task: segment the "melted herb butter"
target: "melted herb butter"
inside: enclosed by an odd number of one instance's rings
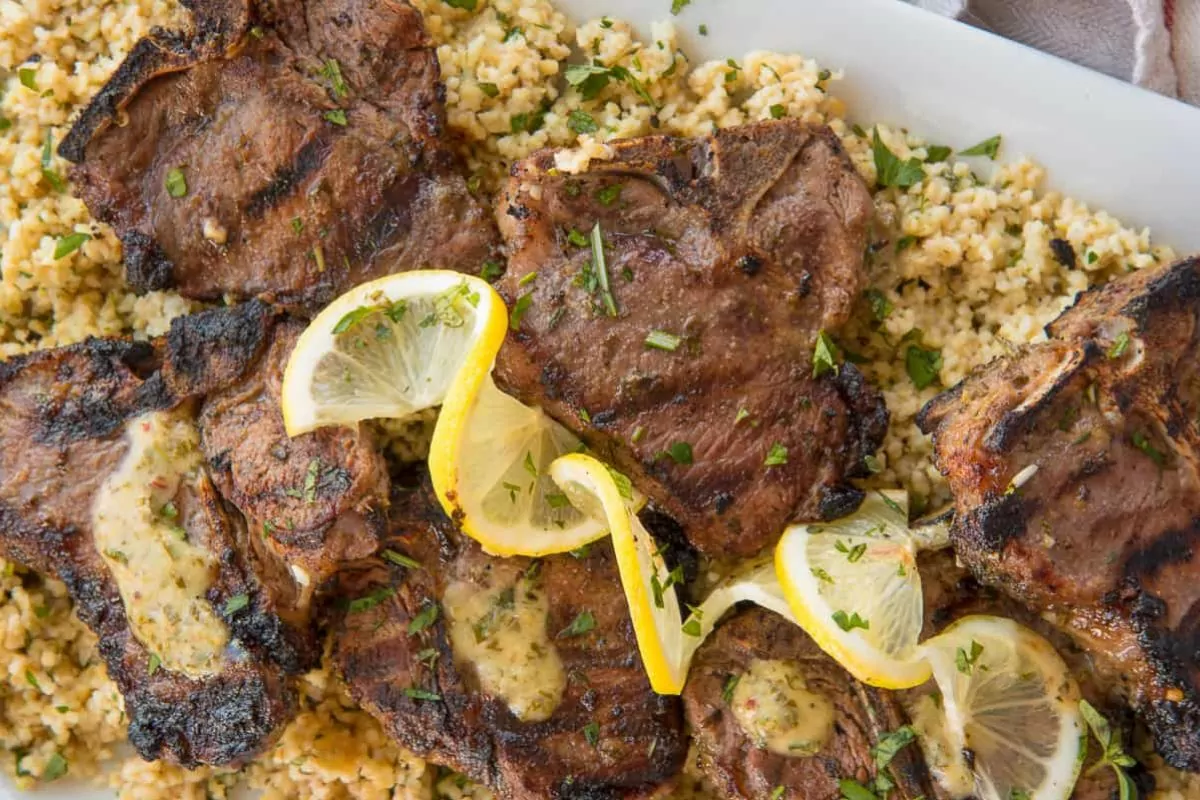
[[[202,462],[197,432],[188,420],[169,412],[152,412],[131,420],[126,432],[129,448],[120,465],[104,483],[94,501],[92,518],[95,544],[118,586],[134,636],[159,658],[163,668],[196,677],[219,671],[229,636],[227,628],[204,597],[216,574],[216,561],[209,552],[189,542],[172,500],[183,483],[195,480]]]
[[[825,695],[808,690],[804,676],[794,667],[785,661],[756,659],[747,672],[740,677],[733,694],[732,705],[734,716],[748,736],[760,747],[787,756],[809,756],[820,750],[831,734],[833,727],[834,708]]]
[[[524,721],[536,722],[549,718],[561,701],[566,684],[566,674],[560,657],[547,632],[548,601],[544,594],[525,578],[508,585],[479,587],[466,582],[457,581],[449,585],[443,598],[443,606],[450,623],[451,642],[456,659],[471,662],[483,690],[502,699],[514,715]]]

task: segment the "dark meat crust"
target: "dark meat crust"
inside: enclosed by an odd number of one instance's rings
[[[814,380],[813,352],[818,330],[833,330],[846,321],[866,281],[862,258],[872,206],[870,195],[831,131],[794,122],[772,122],[727,129],[699,139],[651,137],[613,143],[613,159],[593,162],[587,173],[569,177],[555,171],[553,152],[541,152],[516,165],[497,214],[510,254],[508,271],[498,286],[510,306],[522,295],[530,298],[528,310],[499,353],[496,376],[502,387],[528,404],[541,406],[621,470],[682,525],[699,550],[724,556],[752,554],[774,540],[791,519],[821,517],[853,510],[862,496],[845,485],[882,441],[888,417],[881,397],[851,365]],[[591,248],[571,243],[599,222],[603,230],[608,279],[619,316],[608,317],[579,279],[592,258]],[[657,329],[682,337],[678,350],[669,353],[645,346],[646,335]],[[663,455],[677,441],[690,443],[695,463],[682,465]],[[763,462],[776,442],[787,448],[787,462],[767,469]],[[751,418],[734,424],[742,407]]]
[[[152,371],[156,353],[150,345],[121,341],[90,340],[86,343],[16,358],[0,366],[0,441],[7,456],[0,464],[0,555],[61,579],[70,592],[81,620],[98,635],[100,652],[126,700],[131,744],[147,759],[167,758],[186,766],[241,763],[267,747],[292,713],[295,698],[279,665],[264,656],[260,643],[273,624],[260,613],[258,585],[237,552],[238,520],[230,514],[205,476],[193,490],[185,486],[174,499],[190,539],[218,557],[219,573],[207,597],[242,645],[218,674],[199,680],[162,669],[150,673],[150,652],[130,633],[119,592],[90,535],[92,498],[125,453],[124,425],[138,414],[177,405],[178,400],[164,391],[161,373]],[[226,603],[237,594],[247,594],[252,602],[232,616],[223,612]]]
[[[439,267],[477,272],[495,254],[496,232],[486,212],[469,192],[444,139],[437,59],[418,12],[400,0],[274,0],[251,5],[247,0],[198,4],[194,36],[157,30],[140,42],[67,136],[59,152],[79,164],[71,172],[79,193],[96,217],[114,226],[124,246],[127,279],[137,291],[171,288],[198,299],[259,297],[301,311],[312,312],[349,287],[378,276],[408,269]],[[172,198],[165,184],[168,173],[176,168],[185,174],[186,195]]]
[[[485,783],[506,798],[630,798],[649,795],[679,772],[687,749],[679,700],[652,693],[640,662],[611,548],[598,544],[585,559],[560,556],[540,560],[536,579],[549,600],[547,631],[562,631],[583,610],[592,612],[597,626],[585,635],[553,639],[569,678],[561,704],[545,722],[521,722],[500,699],[482,692],[469,663],[455,663],[444,614],[417,635],[409,634],[408,623],[431,602],[440,602],[447,585],[457,578],[479,580],[493,570],[529,575],[529,559],[496,559],[485,555],[453,527],[426,484],[419,489],[394,498],[388,547],[419,560],[424,568],[411,571],[378,558],[343,572],[338,589],[344,598],[366,597],[380,590],[396,592],[372,608],[351,613],[343,607],[333,619],[333,660],[356,701],[379,719],[390,734],[406,748]],[[440,701],[414,699],[404,693],[413,687],[437,693]],[[417,653],[431,647],[438,655],[433,672]],[[585,729],[592,722],[599,724],[596,745],[589,744]]]
[[[846,777],[867,786],[877,774],[870,748],[884,735],[907,724],[902,710],[891,694],[860,684],[817,647],[798,626],[765,609],[753,607],[738,611],[721,623],[696,654],[683,695],[687,717],[700,753],[700,766],[724,797],[730,800],[759,800],[772,796],[776,787],[786,787],[784,797],[805,800],[836,800],[842,796],[838,781]],[[737,721],[723,695],[729,678],[742,675],[759,659],[782,660],[793,664],[804,675],[810,690],[824,695],[833,703],[835,727],[830,740],[816,755],[786,757],[757,746]],[[931,779],[915,745],[903,748],[890,765],[899,798],[934,797]]]
[[[1143,271],[1090,292],[1047,328],[1052,340],[988,365],[925,407],[919,421],[924,431],[933,433],[938,464],[952,484],[958,511],[952,537],[958,554],[981,579],[1055,619],[1091,654],[1147,722],[1165,759],[1176,767],[1200,771],[1200,595],[1197,587],[1200,493],[1200,260],[1192,259],[1161,269]],[[1008,490],[1011,479],[1032,464],[1038,469],[1018,490]]]

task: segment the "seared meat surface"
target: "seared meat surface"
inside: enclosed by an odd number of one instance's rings
[[[557,556],[539,560],[488,557],[445,517],[426,481],[420,488],[393,496],[390,531],[382,555],[341,573],[338,589],[346,601],[333,619],[333,660],[353,695],[405,748],[481,781],[506,798],[643,797],[673,778],[681,768],[686,746],[679,700],[653,694],[642,668],[611,548],[605,543],[595,544],[586,557]],[[420,566],[403,566],[404,559],[414,559]]]
[[[372,515],[388,491],[377,456],[356,430],[329,430],[298,437],[274,464],[280,475],[307,475],[307,465],[321,453],[322,467],[310,488],[301,478],[294,505],[303,509],[300,546],[283,520],[278,531],[263,527],[260,509],[280,500],[270,485],[251,495],[228,474],[268,449],[281,415],[270,390],[241,398],[253,423],[239,420],[228,398],[238,388],[277,375],[281,357],[294,339],[294,329],[257,301],[177,319],[166,337],[150,343],[92,339],[82,344],[20,356],[0,365],[0,442],[7,456],[0,462],[0,555],[65,582],[82,620],[97,633],[108,670],[124,695],[131,743],[147,759],[166,758],[184,765],[240,763],[264,749],[291,714],[295,699],[287,676],[311,668],[320,657],[305,584],[291,566],[297,563],[319,575],[317,566],[360,554],[323,527],[320,514],[333,507]],[[201,441],[239,439],[238,449],[206,453]]]
[[[298,309],[315,310],[351,286],[377,276],[415,268],[446,268],[477,272],[494,253],[496,230],[482,206],[471,196],[452,156],[440,140],[444,134],[437,60],[419,13],[406,3],[360,0],[225,0],[198,5],[194,35],[157,30],[138,44],[108,84],[83,113],[59,151],[78,165],[71,173],[79,193],[96,217],[114,226],[123,243],[128,282],[137,290],[176,288],[185,296],[204,299],[259,297]]]
[[[846,321],[866,279],[862,262],[872,198],[831,131],[783,120],[727,129],[697,140],[656,137],[615,142],[612,160],[593,161],[587,173],[567,176],[554,169],[554,153],[541,152],[516,165],[497,214],[509,252],[509,269],[498,286],[511,308],[524,309],[498,357],[496,376],[501,386],[524,402],[541,407],[584,439],[678,521],[699,550],[724,556],[751,554],[776,539],[788,521],[845,514],[862,499],[844,480],[859,473],[885,433],[887,414],[881,396],[848,364],[814,379],[814,350],[820,330],[831,331]],[[588,241],[595,225],[603,244],[603,264]]]
[[[868,787],[876,779],[877,769],[871,750],[885,735],[907,724],[902,710],[892,694],[859,683],[819,649],[797,625],[769,611],[755,607],[743,609],[721,623],[696,654],[684,692],[686,715],[700,751],[700,766],[725,798],[752,800],[774,797],[777,787],[784,787],[783,797],[805,800],[836,800],[843,797],[838,780],[849,779]],[[889,766],[887,775],[896,785],[892,797],[911,799],[934,796],[933,785],[915,744],[901,749]],[[776,665],[773,682],[750,684],[765,665]],[[816,727],[814,719],[826,725],[824,741],[808,741]],[[756,730],[749,732],[738,715],[756,714]],[[780,746],[772,747],[772,737],[781,737]],[[776,722],[781,733],[772,733],[771,722]]]
[[[930,403],[919,418],[923,429],[934,434],[936,458],[955,495],[957,514],[952,536],[957,554],[984,583],[995,586],[1060,625],[1087,651],[1110,683],[1121,688],[1154,733],[1159,751],[1173,766],[1200,771],[1200,557],[1195,549],[1200,530],[1200,260],[1193,259],[1128,276],[1087,294],[1048,328],[1050,340],[988,365]]]

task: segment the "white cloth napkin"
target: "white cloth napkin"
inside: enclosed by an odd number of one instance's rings
[[[909,0],[928,9],[992,31],[1028,45],[1187,102],[1200,106],[1200,0]]]

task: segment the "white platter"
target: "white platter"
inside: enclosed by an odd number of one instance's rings
[[[1194,209],[1200,185],[1200,111],[894,0],[695,0],[675,19],[693,60],[742,55],[755,48],[802,53],[846,74],[835,90],[848,104],[851,120],[867,124],[879,121],[903,126],[931,140],[961,148],[998,133],[1003,134],[1005,160],[1028,154],[1049,169],[1049,185],[1114,214],[1130,225],[1150,226],[1159,242],[1172,245],[1181,253],[1200,250],[1200,214]],[[669,17],[670,0],[558,0],[560,7],[579,20],[605,14],[631,20],[645,33],[651,22]],[[19,793],[0,775],[0,800],[106,800],[110,794],[82,790],[66,781],[29,794]],[[707,24],[708,36],[696,35],[699,23]]]

